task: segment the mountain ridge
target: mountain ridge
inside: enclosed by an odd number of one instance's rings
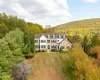
[[[75,21],[70,22],[56,26],[48,30],[49,31],[57,33],[62,33],[67,35],[68,36],[81,35],[79,36],[84,37],[86,35],[90,36],[96,34],[100,34],[100,18],[94,18],[92,19],[87,19]]]
[[[93,26],[93,24],[96,24],[97,27],[98,23],[100,26],[100,18],[94,18],[90,19],[87,19],[74,21],[62,24],[58,25],[52,28],[58,28],[62,27],[66,28],[64,27],[68,28],[72,27],[74,28],[83,27],[84,26],[85,27],[89,26],[90,27],[89,25]],[[75,27],[73,27],[73,26],[74,26]],[[77,26],[78,27],[76,27],[76,26]]]

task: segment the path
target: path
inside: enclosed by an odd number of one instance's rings
[[[66,80],[66,79],[62,71],[61,58],[63,58],[67,55],[66,54],[62,54],[64,55],[57,53],[59,54],[55,53],[49,53],[51,54],[45,53],[40,53],[38,54],[32,59],[28,61],[32,64],[33,72],[32,70],[33,74],[27,79],[30,80]]]

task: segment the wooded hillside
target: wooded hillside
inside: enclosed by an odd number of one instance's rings
[[[53,28],[52,27],[52,31],[59,33],[64,33],[70,36],[76,35],[77,34],[81,36],[84,36],[88,34],[89,36],[96,33],[100,33],[100,18],[96,18],[94,19],[90,19],[77,21],[71,22],[56,26]]]

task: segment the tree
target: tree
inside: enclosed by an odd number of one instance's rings
[[[1,39],[4,35],[5,37],[5,35],[9,30],[4,23],[0,23],[0,37]]]
[[[91,42],[92,47],[93,46],[100,45],[100,42],[98,34],[96,34],[92,37]]]
[[[77,42],[81,42],[82,40],[80,36],[79,35],[75,35],[72,37],[72,41],[73,43]]]
[[[1,70],[0,76],[1,78],[5,78],[4,74],[5,75],[9,75],[10,77],[10,73],[12,66],[16,65],[16,64],[21,62],[21,60],[22,62],[24,58],[22,54],[22,50],[24,46],[24,33],[19,29],[15,29],[17,30],[11,31],[7,34],[6,34],[4,38],[0,39],[0,72]],[[0,79],[3,80],[5,79]]]
[[[83,40],[82,47],[83,47],[85,52],[88,53],[88,51],[91,46],[91,45],[88,40],[87,36],[85,36]]]
[[[83,44],[82,45],[84,48],[88,43],[88,39],[86,35],[83,40]]]
[[[20,19],[15,16],[10,16],[12,15],[8,16],[4,13],[3,13],[1,14],[0,15],[0,38],[4,37],[7,32],[8,34],[8,32],[17,28],[19,28],[23,31],[25,31],[26,27],[28,26],[26,22],[22,19]]]
[[[26,23],[28,24],[27,30],[28,28],[29,35],[32,36],[35,34],[38,34],[44,32],[44,30],[41,25],[37,24],[30,23]]]
[[[25,39],[24,39],[26,46],[26,51],[25,49],[26,53],[25,51],[26,54],[35,53],[35,39],[34,41],[35,37],[34,35],[37,34],[44,32],[44,30],[41,25],[37,24],[34,24],[29,22],[27,23],[28,25],[27,30],[25,32]]]
[[[31,36],[27,33],[25,33],[24,40],[25,45],[24,49],[24,53],[27,54],[33,53],[34,55],[35,51],[35,40],[34,36],[35,35]]]

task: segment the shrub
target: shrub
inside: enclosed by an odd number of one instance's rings
[[[72,41],[70,41],[74,43],[78,42],[82,42],[82,38],[78,35],[74,35],[72,38]]]
[[[29,54],[25,54],[25,58],[28,59],[35,57],[34,56],[34,54],[32,53],[27,53]]]
[[[63,51],[62,46],[59,51],[61,54]]]
[[[52,49],[51,51],[53,52],[57,52],[57,49]]]
[[[48,50],[38,50],[38,52],[46,52]]]
[[[95,58],[96,58],[100,59],[100,46],[94,46],[96,47],[91,47],[89,51],[89,55]]]
[[[14,79],[15,80],[26,80],[28,75],[30,74],[32,70],[32,66],[25,61],[23,62],[19,64],[18,64],[12,68],[12,76]]]

